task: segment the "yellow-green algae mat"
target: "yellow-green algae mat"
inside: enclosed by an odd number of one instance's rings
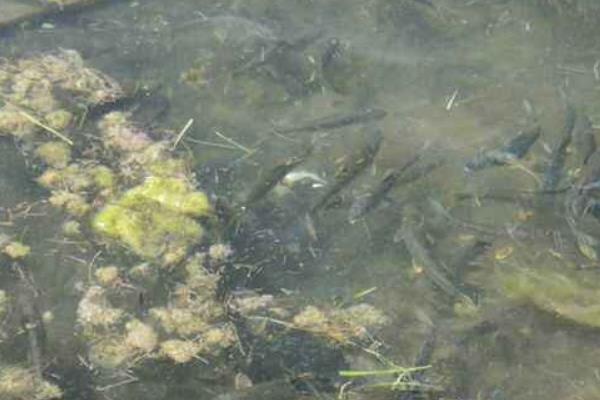
[[[165,264],[171,264],[183,259],[191,246],[199,242],[202,238],[203,230],[196,218],[211,215],[212,208],[206,195],[194,189],[185,179],[158,177],[148,177],[143,183],[126,191],[119,199],[106,206],[93,218],[93,227],[96,232],[120,241],[126,245],[136,254],[147,259],[160,259]]]
[[[592,328],[600,328],[600,286],[595,279],[589,279],[588,271],[556,270],[542,266],[538,268],[532,268],[512,266],[506,266],[506,268],[496,274],[497,279],[506,295],[510,298],[517,301],[532,304],[536,307],[566,320]]]

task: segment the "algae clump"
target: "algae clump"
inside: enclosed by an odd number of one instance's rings
[[[500,276],[500,281],[506,294],[512,299],[529,302],[540,309],[576,323],[593,328],[600,328],[600,306],[598,302],[600,295],[600,288],[595,285],[587,283],[576,277],[571,277],[557,271],[517,270]]]
[[[93,228],[98,233],[120,241],[141,257],[148,259],[159,259],[164,265],[179,262],[186,254],[190,246],[199,242],[203,233],[202,226],[193,218],[211,215],[212,209],[206,194],[194,190],[188,182],[182,179],[155,177],[150,177],[142,184],[127,191],[115,202],[107,206],[96,215],[93,221]]]

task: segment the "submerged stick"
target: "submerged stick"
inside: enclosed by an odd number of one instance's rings
[[[184,136],[194,123],[194,119],[190,118],[185,125],[181,130],[177,136],[171,148],[171,150],[175,150],[175,149]]]
[[[37,126],[45,130],[54,135],[63,141],[72,146],[74,144],[73,141],[55,129],[43,123],[31,115],[21,110],[20,114],[26,118],[31,122]]]

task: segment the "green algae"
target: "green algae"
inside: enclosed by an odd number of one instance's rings
[[[500,274],[500,282],[507,296],[514,300],[530,303],[544,311],[552,313],[560,317],[582,325],[594,328],[600,328],[600,305],[597,301],[600,297],[600,287],[586,282],[571,271],[569,275],[556,271],[551,271],[543,269],[516,269],[512,271]]]
[[[35,153],[40,159],[50,166],[58,168],[63,168],[67,166],[71,158],[71,152],[69,146],[63,142],[59,142],[51,141],[43,144],[36,148]]]
[[[93,221],[93,227],[96,232],[121,242],[138,255],[147,259],[160,259],[165,264],[171,264],[179,261],[186,255],[188,248],[202,240],[203,228],[193,217],[209,216],[212,210],[207,197],[204,193],[192,190],[191,186],[184,180],[171,178],[150,177],[142,184],[127,191],[115,202],[107,206],[96,215]]]
[[[114,188],[116,179],[115,174],[107,167],[99,165],[92,168],[89,172],[96,187],[103,189],[109,189]]]
[[[177,213],[198,217],[210,215],[212,209],[205,193],[192,191],[189,184],[185,181],[180,179],[156,177],[150,177],[141,185],[133,188],[127,192],[120,200],[120,205],[129,208],[136,208],[148,201],[153,201],[160,204],[164,208]]]
[[[31,251],[30,247],[20,242],[16,241],[12,241],[5,246],[2,250],[3,253],[7,255],[12,259],[20,259],[26,257]]]

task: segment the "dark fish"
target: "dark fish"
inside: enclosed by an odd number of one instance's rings
[[[342,57],[343,53],[343,46],[341,41],[337,38],[333,38],[328,41],[327,46],[321,57],[321,69],[326,72],[336,61]]]
[[[157,84],[150,87],[138,87],[133,84],[125,84],[124,94],[113,101],[106,102],[98,105],[90,106],[86,115],[86,121],[91,120],[96,120],[113,111],[132,111],[138,114],[142,119],[135,121],[145,125],[154,122],[166,114],[169,110],[170,104],[168,99],[164,96],[160,94],[161,86]],[[56,91],[58,97],[67,102],[73,102],[73,95],[67,91],[58,88]],[[147,106],[149,110],[145,110]]]
[[[435,350],[437,339],[437,334],[435,326],[433,325],[429,327],[424,340],[418,353],[415,360],[414,367],[425,367],[429,365],[432,359]],[[422,398],[423,394],[419,384],[424,383],[424,375],[426,371],[425,369],[416,371],[411,374],[411,379],[416,385],[408,391],[402,391],[397,400],[416,400]]]
[[[582,115],[578,120],[573,133],[573,139],[574,145],[582,160],[582,164],[586,165],[591,155],[596,151],[597,147],[593,126],[591,121],[586,115]]]
[[[282,163],[277,165],[270,170],[258,181],[250,192],[245,202],[247,206],[251,205],[261,199],[268,193],[292,170],[305,161],[312,151],[312,147],[308,147],[302,154],[288,158]]]
[[[541,135],[541,128],[537,125],[535,128],[521,133],[499,148],[484,151],[480,153],[473,159],[466,163],[465,170],[467,173],[484,169],[491,167],[505,165],[515,160],[523,158],[527,153],[531,147]]]
[[[385,110],[374,108],[368,108],[349,114],[339,114],[318,119],[301,125],[296,127],[282,128],[276,128],[275,131],[281,134],[286,134],[300,132],[313,132],[330,129],[336,129],[350,125],[377,120],[384,118],[387,114]]]
[[[219,395],[214,398],[214,400],[273,400],[294,399],[299,396],[296,392],[293,385],[287,380],[281,379],[259,383],[248,388],[237,390]]]
[[[233,75],[236,76],[244,73],[275,62],[279,58],[284,57],[290,53],[301,52],[303,50],[322,36],[322,32],[319,30],[312,30],[312,31],[302,34],[298,37],[291,40],[286,40],[282,39],[276,41],[267,48],[262,50],[248,61],[238,68],[233,71]]]
[[[490,248],[492,243],[489,241],[479,239],[463,250],[460,254],[452,260],[451,264],[453,273],[455,278],[454,279],[457,285],[462,285],[465,274],[471,269],[470,267],[476,264],[476,260]]]
[[[321,77],[324,85],[330,88],[334,91],[341,94],[346,94],[352,85],[356,77],[359,73],[353,65],[344,45],[338,38],[333,38],[327,41],[327,45],[321,56]]]
[[[596,151],[590,155],[586,163],[583,168],[581,180],[579,186],[580,192],[586,192],[591,190],[600,189],[600,151]]]
[[[436,286],[453,299],[463,295],[444,273],[442,269],[433,258],[425,246],[423,241],[415,231],[414,222],[410,217],[405,216],[403,220],[400,232],[400,239],[403,240],[410,255],[416,263],[423,268],[426,275],[431,281]]]
[[[557,188],[553,190],[496,190],[480,194],[469,192],[458,192],[454,194],[455,198],[460,201],[467,200],[491,200],[501,202],[533,204],[533,198],[537,196],[539,198],[551,198],[559,194],[563,194],[571,190],[571,186],[567,187]]]
[[[575,125],[576,117],[576,111],[571,105],[567,105],[565,121],[565,125],[563,131],[563,135],[553,150],[547,167],[544,173],[542,189],[545,190],[555,190],[562,176],[563,169],[565,162],[567,153],[567,149],[571,142],[572,138],[573,129]]]
[[[419,167],[414,168],[409,170],[404,174],[400,178],[397,183],[399,186],[414,182],[426,176],[441,165],[443,164],[443,160],[439,160],[432,162]]]
[[[421,367],[429,365],[432,359],[436,344],[436,338],[437,334],[435,326],[430,326],[419,352],[416,357],[414,367]],[[413,378],[416,380],[423,375],[424,371],[419,371],[413,374]]]
[[[329,202],[332,197],[336,195],[349,184],[369,166],[371,165],[380,148],[381,143],[383,138],[383,134],[381,130],[375,129],[369,135],[367,144],[358,151],[344,158],[336,173],[335,181],[329,189],[311,209],[311,213],[316,213]]]
[[[39,293],[33,282],[32,277],[27,274],[23,265],[15,263],[13,266],[19,277],[19,283],[16,289],[16,300],[21,316],[21,322],[24,330],[27,334],[29,349],[29,357],[36,376],[41,379],[43,368],[42,364],[46,340],[46,333],[42,317],[38,307]]]
[[[417,3],[425,5],[435,9],[436,7],[432,0],[414,0],[415,3]]]
[[[167,97],[158,93],[153,93],[147,92],[139,94],[139,98],[128,111],[132,114],[132,120],[144,127],[152,127],[165,117],[169,113],[171,104]]]
[[[377,208],[391,190],[396,186],[400,173],[396,170],[389,170],[382,180],[372,192],[364,194],[356,198],[351,204],[348,217],[348,221],[352,224],[356,222],[360,218]]]
[[[353,223],[362,217],[378,207],[392,189],[398,185],[399,179],[405,171],[417,162],[421,158],[421,154],[417,154],[410,160],[397,170],[391,170],[387,172],[382,180],[373,191],[355,199],[352,204],[349,211],[349,222]]]

